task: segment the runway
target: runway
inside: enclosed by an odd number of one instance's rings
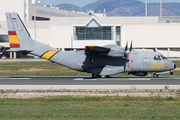
[[[161,77],[157,78],[149,77],[120,77],[102,78],[94,79],[90,77],[1,77],[0,80],[0,89],[164,89],[165,86],[167,86],[171,89],[180,89],[180,77]]]
[[[0,78],[0,85],[180,85],[180,77],[161,77],[157,78],[149,77],[119,77],[103,78],[99,78],[95,79],[90,77],[3,77],[5,78]]]

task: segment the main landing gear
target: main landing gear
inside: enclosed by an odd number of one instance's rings
[[[95,78],[109,78],[111,76],[107,75],[98,75],[92,74],[92,77]]]

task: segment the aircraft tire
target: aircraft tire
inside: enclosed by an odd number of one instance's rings
[[[98,75],[92,74],[92,78],[100,78],[102,76]]]
[[[109,78],[110,76],[111,75],[107,75],[106,78]]]
[[[103,75],[101,76],[99,77],[101,78],[103,78],[107,77]]]
[[[104,76],[100,76],[100,78],[109,78],[111,76],[107,75],[102,75]]]
[[[159,76],[159,74],[158,76],[155,72],[153,75],[154,78],[158,78]]]
[[[102,75],[104,76],[92,74],[92,77],[95,78],[109,78],[111,76],[107,75]]]

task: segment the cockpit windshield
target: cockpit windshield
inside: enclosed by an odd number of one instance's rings
[[[161,55],[162,59],[168,59],[163,55]]]
[[[159,60],[166,59],[166,57],[162,55],[155,55],[154,60]]]

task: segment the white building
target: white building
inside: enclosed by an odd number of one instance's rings
[[[38,19],[36,23],[36,40],[56,48],[63,49],[83,49],[87,45],[96,45],[101,46],[109,44],[115,44],[118,46],[124,47],[127,42],[133,42],[133,49],[138,50],[150,50],[155,49],[163,54],[168,57],[180,57],[179,51],[180,49],[180,33],[179,35],[180,27],[180,18],[178,17],[123,17],[106,17],[106,15],[89,15],[85,14],[66,11],[53,8],[43,7],[45,6],[36,5],[36,14],[34,14],[35,5],[31,4],[30,0],[7,0],[7,4],[4,0],[4,7],[1,7],[0,14],[0,45],[2,46],[9,47],[7,33],[7,28],[5,20],[5,12],[17,12],[20,16],[24,22],[32,37],[34,38],[35,34],[34,29],[35,23],[36,22],[32,21],[35,15]],[[17,7],[5,7],[9,5],[8,1],[15,2],[13,3]]]

